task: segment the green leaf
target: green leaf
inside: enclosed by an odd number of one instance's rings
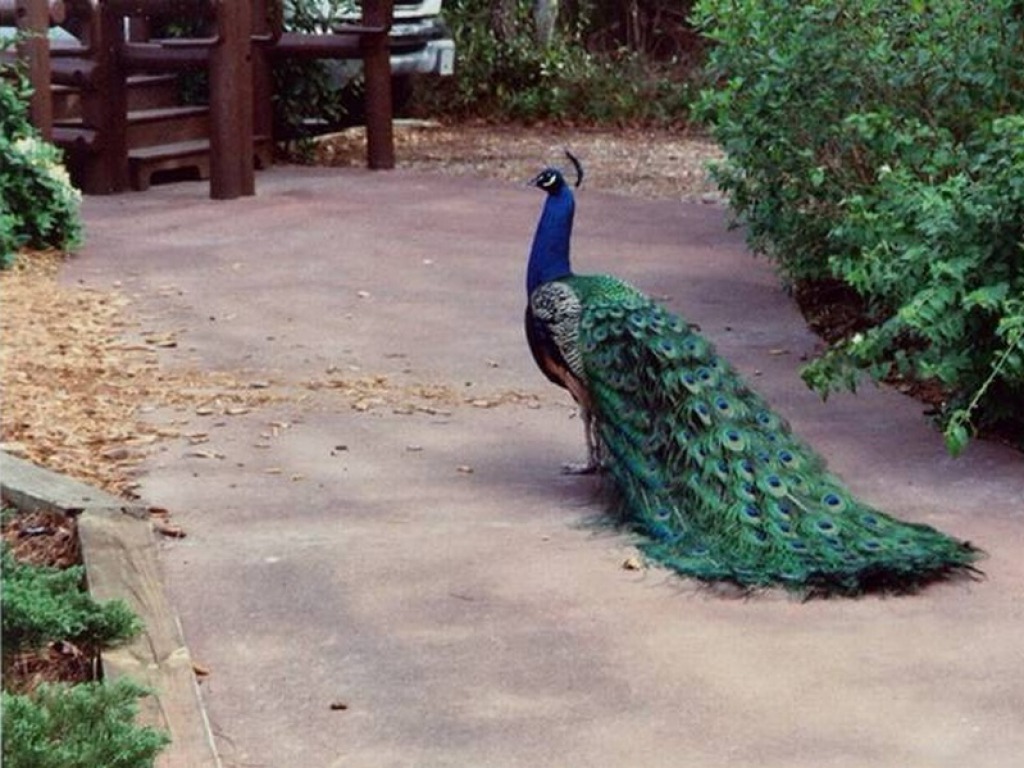
[[[949,454],[954,457],[961,455],[969,440],[970,436],[966,427],[958,420],[954,420],[949,423],[943,432],[946,448]]]

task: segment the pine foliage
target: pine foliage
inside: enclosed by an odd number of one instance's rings
[[[137,700],[147,692],[132,681],[123,679],[113,683],[88,683],[75,686],[44,684],[29,695],[13,695],[3,692],[3,765],[8,768],[149,768],[170,738],[153,728],[136,726],[135,720],[138,710]]]
[[[38,648],[50,641],[63,640],[95,647],[115,645],[129,640],[137,634],[141,627],[139,620],[122,601],[98,602],[82,589],[85,570],[81,567],[61,569],[22,564],[16,561],[5,544],[2,551],[3,583],[3,610],[2,623],[4,656]]]

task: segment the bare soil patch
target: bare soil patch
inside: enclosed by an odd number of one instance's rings
[[[81,554],[75,517],[58,511],[42,510],[33,512],[11,514],[2,524],[2,537],[16,560],[27,564],[59,568],[66,568],[81,564]],[[9,509],[6,499],[3,503],[5,510]]]
[[[63,569],[81,564],[81,553],[75,518],[60,511],[42,511],[6,515],[2,525],[2,537],[16,560],[29,564]],[[49,643],[41,649],[20,652],[8,659],[5,655],[5,690],[20,692],[32,691],[42,683],[61,682],[70,683],[85,682],[96,678],[98,658],[98,650],[61,640]],[[9,505],[4,500],[3,508],[8,511]]]
[[[567,164],[563,152],[567,148],[580,158],[586,170],[587,188],[647,198],[714,201],[720,198],[706,166],[723,155],[714,142],[699,133],[658,129],[590,129],[555,127],[496,126],[483,124],[444,125],[428,121],[397,121],[395,128],[396,156],[400,167],[460,176],[473,176],[526,182],[547,164]],[[317,138],[312,162],[320,165],[362,167],[365,163],[365,129],[358,127]]]

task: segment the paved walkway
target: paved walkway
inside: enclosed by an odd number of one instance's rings
[[[582,432],[567,399],[535,372],[521,331],[525,255],[543,198],[536,190],[479,180],[392,173],[279,168],[259,174],[257,198],[215,204],[203,184],[178,184],[139,194],[85,200],[88,244],[68,269],[67,278],[134,293],[147,326],[180,332],[180,348],[166,351],[166,365],[196,365],[269,382],[291,399],[230,418],[190,416],[223,459],[197,458],[184,441],[167,443],[150,461],[142,492],[150,503],[168,507],[190,536],[163,545],[165,576],[194,656],[212,670],[202,689],[225,765],[251,768],[561,766],[995,767],[1017,765],[1024,750],[1024,457],[994,444],[974,445],[962,460],[949,459],[914,401],[873,388],[823,404],[798,381],[797,367],[816,345],[764,261],[751,258],[721,208],[580,193],[574,254],[579,271],[615,271],[685,312],[865,498],[904,518],[930,523],[988,549],[986,582],[938,585],[912,598],[798,602],[774,593],[743,601],[718,598],[657,570],[631,571],[621,566],[634,552],[627,539],[588,525],[600,508],[594,479],[562,476],[559,465],[583,457]],[[386,375],[358,404],[340,389],[309,389],[307,382]]]

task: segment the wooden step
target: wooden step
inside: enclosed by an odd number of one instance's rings
[[[53,129],[53,143],[66,151],[76,153],[97,151],[98,147],[98,136],[95,130],[79,126],[54,124]]]
[[[51,62],[51,82],[55,84],[73,86],[79,88],[95,88],[96,62],[78,57],[52,57]]]
[[[128,77],[128,111],[138,111],[172,107],[180,105],[181,90],[177,75],[171,74],[158,74],[154,75],[136,75]]]
[[[119,57],[122,66],[134,71],[167,72],[199,71],[207,68],[209,64],[210,46],[190,47],[183,45],[169,46],[151,42],[139,43],[128,42],[121,46]]]
[[[127,93],[129,111],[141,111],[178,106],[180,101],[180,87],[177,76],[173,74],[137,75],[128,78]],[[69,85],[54,84],[51,88],[54,117],[56,121],[69,121],[82,118],[82,89]]]
[[[71,57],[88,58],[89,54],[89,48],[77,40],[69,39],[50,39],[50,48],[51,58],[60,57]]]
[[[127,144],[130,149],[191,141],[208,137],[210,129],[209,110],[207,106],[180,106],[140,110],[129,112],[127,131]]]
[[[203,181],[210,178],[210,142],[206,139],[197,139],[131,149],[128,154],[130,184],[133,189],[143,191],[149,188],[155,174],[174,172],[193,171],[192,176]],[[265,169],[272,164],[272,142],[268,136],[256,136],[253,151],[255,167]]]
[[[129,149],[177,143],[206,138],[209,134],[209,111],[207,106],[180,106],[141,110],[129,112],[126,130],[126,141]],[[93,127],[85,124],[81,118],[69,120],[61,120],[61,126],[74,129],[85,129]]]
[[[133,189],[143,191],[149,188],[155,173],[186,169],[195,169],[197,179],[206,180],[210,175],[210,145],[207,139],[198,139],[130,149],[128,155],[130,184]]]

